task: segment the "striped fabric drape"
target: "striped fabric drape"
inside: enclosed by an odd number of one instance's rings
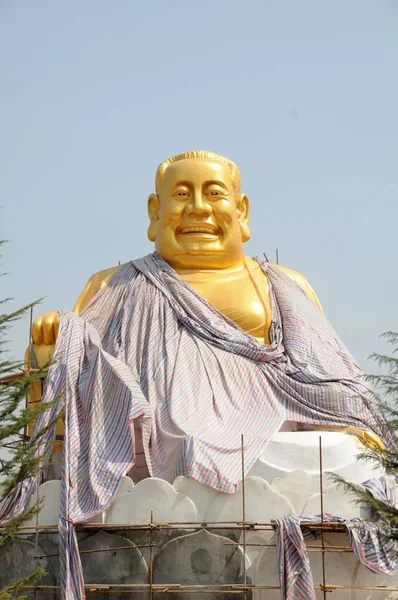
[[[172,481],[179,475],[189,476],[222,492],[234,492],[241,475],[241,437],[243,433],[246,469],[250,468],[285,420],[328,425],[353,425],[385,436],[362,372],[338,337],[322,312],[291,279],[274,266],[262,264],[269,281],[273,316],[270,346],[262,345],[215,309],[184,281],[161,257],[155,253],[122,266],[85,309],[79,318],[63,311],[55,356],[46,383],[43,402],[61,395],[60,409],[65,404],[66,426],[60,531],[63,597],[69,600],[83,600],[84,592],[74,526],[105,510],[115,496],[121,478],[134,463],[134,437],[132,419],[140,418],[145,454],[151,475]],[[36,482],[29,480],[1,507],[0,518],[6,518],[11,510],[22,511]],[[50,411],[42,416],[38,426],[54,416]],[[44,452],[49,446],[38,444],[39,451]]]
[[[40,416],[35,426],[33,434],[47,426],[65,409],[64,453],[59,521],[60,561],[60,574],[62,597],[67,600],[84,600],[85,596],[83,576],[76,534],[75,525],[86,521],[107,509],[111,504],[122,479],[135,463],[133,420],[140,417],[150,419],[150,408],[128,367],[102,349],[97,333],[90,324],[72,313],[61,312],[59,334],[54,358],[47,377],[42,403],[58,400],[56,404]],[[0,521],[7,519],[10,515],[16,516],[24,511],[40,478],[39,474],[25,480],[0,507]],[[55,426],[38,439],[37,455],[42,457],[44,467],[52,451],[52,441],[55,437]]]
[[[314,526],[322,524],[320,516],[313,517],[307,516],[299,517],[292,515],[288,515],[275,521],[278,571],[281,593],[281,600],[316,600],[316,596],[309,558],[305,542],[306,536],[301,527],[301,522],[312,522]],[[383,536],[377,523],[371,523],[358,519],[344,520],[340,518],[326,515],[322,523],[337,522],[344,524],[353,550],[358,560],[372,572],[392,576],[398,572],[398,543],[393,540],[388,540]],[[313,538],[314,533],[312,529],[309,537]],[[328,583],[337,583],[330,580]]]
[[[288,515],[283,518],[275,520],[276,543],[278,564],[278,572],[281,589],[281,600],[316,600],[316,596],[309,558],[305,542],[306,537],[312,539],[316,533],[313,529],[309,530],[301,527],[302,522],[311,522],[314,526],[322,524],[321,516],[302,516]],[[360,562],[375,574],[381,574],[392,576],[398,572],[398,541],[387,538],[381,527],[379,522],[366,522],[358,518],[346,520],[325,513],[323,523],[340,523],[344,525],[353,551]],[[369,480],[363,483],[368,492],[378,499],[395,506],[396,502],[396,480],[394,476],[389,475]],[[331,581],[326,583],[336,583]]]

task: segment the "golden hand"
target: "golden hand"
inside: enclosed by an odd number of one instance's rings
[[[44,314],[39,317],[33,322],[32,329],[32,338],[35,345],[34,350],[39,368],[45,366],[52,358],[58,334],[60,321],[58,311],[52,311]]]

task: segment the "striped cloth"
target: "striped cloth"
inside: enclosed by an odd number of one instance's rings
[[[316,532],[301,527],[302,522],[312,522],[314,526],[321,523],[321,516],[302,516],[288,515],[280,519],[275,520],[276,541],[281,600],[316,600],[316,596],[310,563],[305,541],[306,538],[313,538]],[[359,518],[344,520],[339,517],[325,514],[323,523],[340,523],[344,525],[352,548],[358,560],[373,573],[394,576],[398,571],[398,541],[386,538],[385,533],[378,522],[366,522]],[[384,476],[378,479],[369,480],[362,485],[375,497],[387,503],[395,505],[396,483],[396,478],[391,476]]]
[[[74,526],[107,509],[116,494],[121,478],[134,464],[134,430],[131,419],[139,419],[146,458],[151,475],[171,481],[178,475],[187,475],[222,492],[234,492],[241,475],[241,434],[244,438],[246,469],[250,468],[285,420],[326,425],[351,425],[370,430],[385,438],[363,374],[321,311],[291,279],[276,267],[261,263],[269,282],[273,317],[270,346],[262,345],[219,312],[194,290],[156,253],[142,259],[130,262],[120,268],[105,287],[94,298],[79,317],[63,312],[54,360],[47,377],[43,403],[61,395],[61,402],[54,409],[43,414],[37,425],[36,431],[65,406],[65,443],[60,522],[61,583],[65,600],[82,600],[85,596]],[[35,482],[28,479],[4,505],[0,513],[0,519],[25,508]],[[52,432],[37,446],[44,459]]]
[[[398,477],[393,474],[386,474],[376,478],[370,479],[362,483],[363,487],[376,499],[393,506],[397,504],[398,500],[397,495]]]
[[[321,311],[291,279],[276,267],[262,263],[270,284],[273,319],[270,346],[264,346],[219,312],[185,282],[161,257],[156,253],[124,265],[95,297],[81,315],[97,329],[105,350],[129,365],[151,407],[152,419],[143,423],[143,439],[149,469],[152,475],[172,481],[179,475],[188,475],[223,492],[233,492],[240,477],[241,461],[241,433],[245,441],[245,463],[249,469],[285,420],[324,425],[352,425],[373,431],[383,437],[376,408],[362,372]]]
[[[46,427],[64,411],[65,426],[63,467],[59,523],[60,557],[60,579],[63,598],[67,600],[83,600],[85,596],[83,576],[76,534],[75,525],[84,522],[105,510],[111,505],[122,479],[135,463],[133,420],[142,417],[150,418],[149,406],[129,368],[102,349],[97,333],[90,324],[72,313],[61,312],[59,334],[53,361],[47,377],[42,402],[50,402],[58,398],[59,402],[39,417],[32,435]],[[26,508],[34,490],[41,480],[39,474],[25,480],[0,506],[0,521],[21,514]],[[55,425],[39,438],[37,454],[42,457],[44,466],[52,451],[52,441],[55,437]]]
[[[288,515],[275,521],[276,541],[281,600],[317,600],[310,563],[305,541],[307,537],[313,538],[315,531],[302,529],[301,522],[312,522],[314,526],[322,524],[320,516],[314,517]],[[392,576],[398,572],[398,542],[386,539],[377,523],[366,522],[360,519],[345,520],[325,514],[324,523],[340,523],[345,526],[352,548],[358,560],[374,573]]]
[[[280,596],[282,600],[316,600],[316,597],[310,563],[303,532],[300,526],[301,518],[294,515],[289,515],[283,518],[275,520],[276,543],[277,555],[278,572],[280,588]]]

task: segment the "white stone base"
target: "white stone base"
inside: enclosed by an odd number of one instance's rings
[[[323,495],[324,512],[347,519],[366,516],[345,491],[328,479],[326,471],[335,472],[348,479],[359,483],[381,474],[380,470],[373,470],[371,465],[360,463],[356,458],[362,447],[354,436],[338,432],[279,432],[270,443],[245,479],[245,521],[266,523],[287,514],[308,515],[320,515],[319,435],[322,439],[323,477],[324,482]],[[133,480],[125,476],[113,504],[106,512],[96,516],[93,521],[106,524],[149,524],[152,515],[153,521],[181,523],[181,530],[195,529],[195,524],[243,522],[243,487],[240,483],[235,494],[220,493],[188,477],[178,477],[173,484],[154,478],[147,478],[134,485]],[[358,562],[352,553],[326,553],[326,583],[356,586],[398,586],[398,576],[390,578],[372,574]],[[246,553],[248,573],[254,585],[278,585],[275,547],[247,546]],[[40,486],[39,497],[45,502],[38,519],[40,525],[57,525],[60,496],[60,480],[51,480]],[[382,590],[372,591],[347,590],[333,592],[333,598],[347,600],[392,599],[398,596]],[[273,544],[273,531],[246,531],[246,544]],[[310,552],[315,586],[322,583],[321,552]],[[252,595],[257,600],[279,600],[279,590],[255,591]],[[350,545],[344,534],[326,534],[326,545]],[[322,598],[323,594],[319,592],[316,597]]]

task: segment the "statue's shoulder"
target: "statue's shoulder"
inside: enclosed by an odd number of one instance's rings
[[[119,270],[122,265],[119,265],[112,267],[99,271],[95,273],[90,277],[89,281],[96,282],[107,283],[114,274],[115,272]]]
[[[80,314],[80,313],[88,304],[95,295],[104,287],[114,274],[115,272],[119,270],[122,265],[117,265],[117,266],[108,268],[97,272],[92,275],[89,279],[85,287],[79,297],[73,309],[76,314]]]
[[[278,264],[274,264],[271,266],[275,267],[283,272],[287,275],[301,287],[303,288],[307,286],[310,286],[309,282],[306,276],[299,272],[289,268],[283,266]]]
[[[323,311],[323,309],[315,292],[311,286],[306,276],[299,272],[289,268],[279,265],[273,265],[290,277]]]

